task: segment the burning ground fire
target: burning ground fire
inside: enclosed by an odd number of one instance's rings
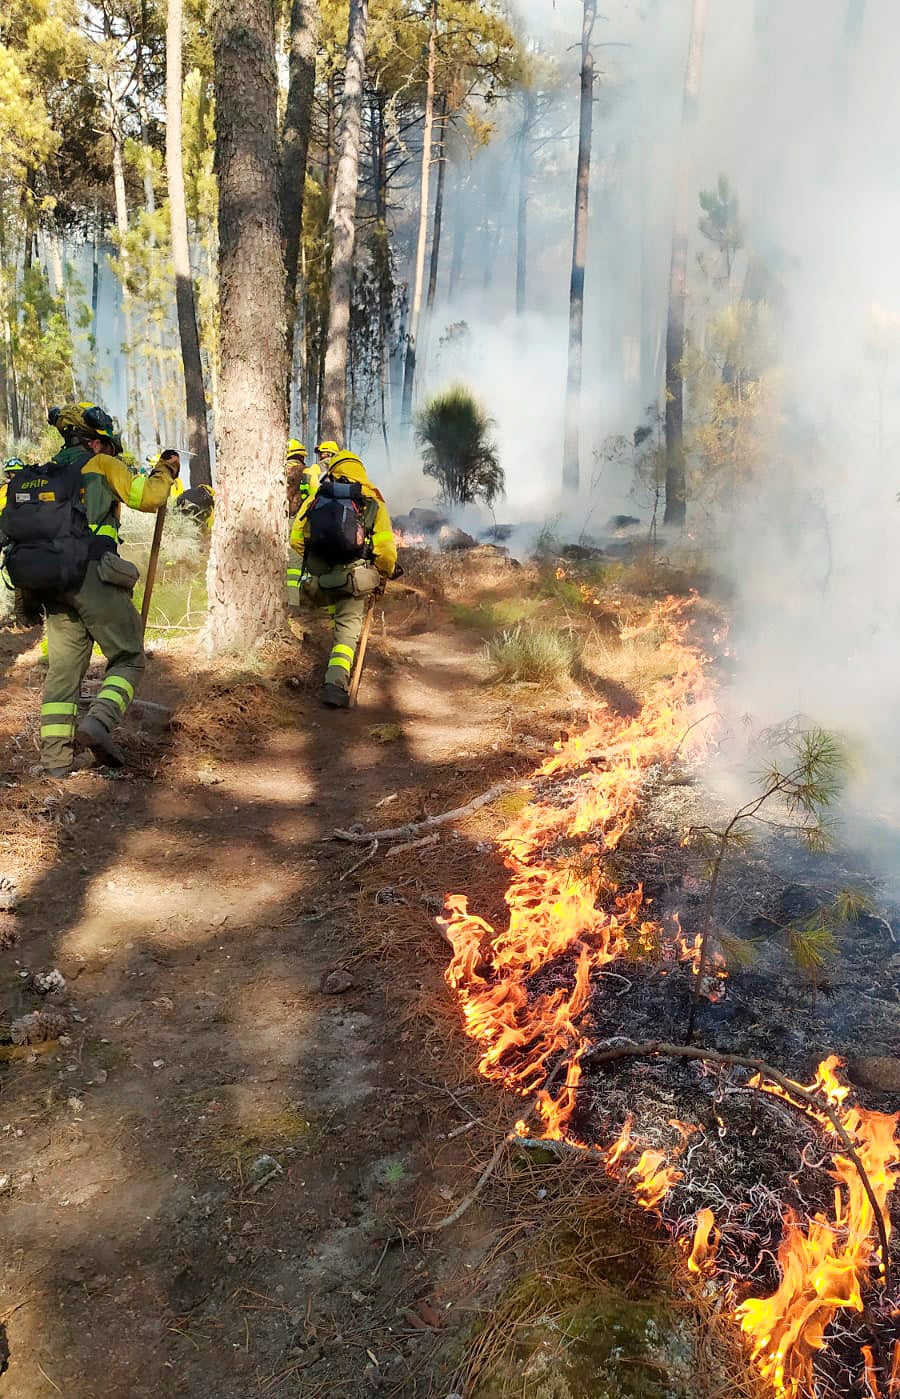
[[[604,869],[603,857],[615,851],[633,822],[650,769],[704,751],[710,726],[702,722],[713,709],[701,651],[688,639],[690,606],[671,599],[657,605],[649,624],[677,649],[680,665],[633,719],[622,720],[603,707],[541,767],[534,778],[537,796],[496,840],[511,878],[505,893],[509,926],[499,931],[469,911],[465,895],[448,895],[444,927],[453,952],[445,977],[459,999],[467,1034],[481,1046],[480,1072],[532,1101],[540,1131],[526,1133],[577,1147],[601,1147],[575,1125],[587,1054],[602,1036],[594,1008],[609,965],[627,953],[633,958],[663,947],[698,974],[698,943],[652,918],[642,887],[622,890]],[[704,1205],[688,1224],[666,1206],[682,1177],[694,1124],[670,1121],[680,1140],[666,1152],[639,1141],[630,1114],[617,1140],[604,1148],[606,1170],[630,1185],[641,1207],[656,1211],[679,1235],[694,1234],[686,1249],[690,1271],[714,1279],[747,1339],[755,1366],[779,1397],[887,1399],[900,1395],[900,1309],[887,1302],[881,1242],[890,1236],[889,1200],[900,1155],[896,1140],[899,1117],[845,1105],[849,1090],[836,1078],[837,1057],[823,1061],[812,1086],[792,1092],[759,1076],[745,1085],[788,1102],[812,1119],[832,1153],[833,1204],[830,1211],[779,1209],[781,1240],[777,1247],[778,1284],[768,1297],[749,1296],[747,1270],[723,1257],[728,1221]],[[848,1340],[848,1319],[853,1313],[866,1319],[869,1343],[854,1338],[843,1381],[821,1374],[823,1354]],[[538,973],[565,958],[575,968],[566,985],[543,991]],[[719,966],[708,979],[711,1000],[725,971]],[[759,1254],[777,1246],[758,1240]]]

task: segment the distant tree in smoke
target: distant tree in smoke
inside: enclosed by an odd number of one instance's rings
[[[727,177],[723,174],[718,177],[716,188],[708,191],[701,191],[699,199],[703,215],[699,223],[700,231],[716,250],[721,260],[721,271],[710,270],[709,274],[716,283],[727,284],[731,277],[737,253],[744,247],[746,239],[745,227],[741,219],[738,198]]]
[[[505,476],[492,435],[493,422],[484,408],[464,385],[454,385],[445,391],[428,399],[416,417],[416,439],[423,448],[423,467],[425,474],[440,482],[442,495],[448,504],[471,504],[481,499],[489,506],[505,492]]]

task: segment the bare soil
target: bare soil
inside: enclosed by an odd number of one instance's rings
[[[531,695],[528,716],[484,686],[479,642],[429,602],[397,593],[387,630],[377,626],[358,710],[333,714],[316,703],[326,637],[318,625],[262,669],[223,678],[201,673],[189,640],[156,649],[142,696],[176,709],[177,727],[168,735],[135,713],[125,732],[133,770],[124,778],[88,770],[59,785],[30,775],[42,672],[38,633],[2,633],[4,685],[0,873],[16,881],[20,907],[0,918],[0,1024],[54,1005],[68,1017],[63,1038],[12,1053],[0,1069],[0,1192],[3,1198],[0,1312],[10,1354],[0,1393],[11,1399],[282,1395],[445,1395],[491,1281],[482,1264],[497,1240],[502,1217],[480,1200],[451,1231],[397,1238],[450,1212],[475,1182],[508,1107],[478,1088],[442,982],[443,945],[434,918],[455,870],[486,862],[474,836],[443,833],[439,846],[392,861],[382,850],[352,871],[368,849],[333,841],[335,827],[391,825],[450,807],[525,769],[582,704],[580,694]],[[63,973],[66,989],[39,994],[32,975],[52,967]]]

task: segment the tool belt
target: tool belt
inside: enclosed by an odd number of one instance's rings
[[[313,577],[314,584],[324,593],[339,596],[366,597],[376,592],[383,584],[382,574],[371,564],[363,560],[349,565],[331,569],[327,572]]]

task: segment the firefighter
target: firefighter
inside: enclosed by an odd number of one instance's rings
[[[291,438],[288,443],[286,458],[286,477],[289,520],[293,520],[305,501],[317,491],[321,474],[318,462],[307,464],[307,449],[299,440]],[[290,548],[286,577],[289,609],[294,612],[298,610],[301,602],[302,557]]]
[[[288,498],[288,509],[291,520],[295,517],[301,506],[310,494],[315,494],[322,474],[318,462],[307,463],[307,450],[304,444],[293,438],[288,443],[286,458],[286,475]]]
[[[27,464],[18,457],[13,457],[5,461],[3,465],[3,478],[0,482],[0,512],[5,507],[9,485],[17,473],[26,469]]]
[[[325,440],[316,447],[317,463],[321,468],[321,474],[324,475],[329,471],[331,462],[342,450],[336,441]]]
[[[322,703],[333,708],[348,707],[350,677],[369,597],[383,587],[395,570],[397,553],[389,515],[382,495],[368,479],[364,465],[356,455],[338,450],[331,456],[328,471],[315,496],[310,496],[298,511],[291,533],[291,547],[303,557],[303,594],[316,605],[329,608],[333,625],[332,645],[321,695]]]
[[[212,486],[205,484],[183,490],[174,500],[174,509],[189,518],[211,529],[213,518],[215,493]]]
[[[81,403],[51,409],[47,417],[63,438],[63,447],[46,466],[32,468],[17,480],[15,499],[9,502],[0,523],[6,541],[5,562],[13,582],[42,603],[46,616],[48,663],[41,713],[40,746],[42,768],[56,778],[71,773],[75,748],[89,749],[98,763],[120,768],[126,760],[111,732],[128,709],[145,667],[142,622],[130,598],[139,570],[118,555],[118,518],[122,504],[150,513],[167,501],[177,469],[164,455],[147,476],[134,475],[118,456],[123,447],[109,415],[93,404]],[[86,715],[77,722],[77,700],[95,641],[108,662],[103,682]]]

